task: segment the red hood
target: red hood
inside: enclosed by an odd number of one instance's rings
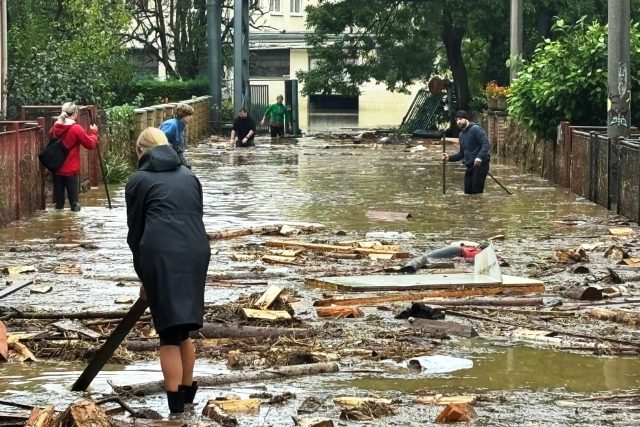
[[[54,138],[58,138],[64,134],[71,126],[71,124],[65,124],[55,123],[51,129],[51,136]]]

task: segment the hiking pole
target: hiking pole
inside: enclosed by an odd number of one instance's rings
[[[442,161],[442,195],[446,194],[446,166],[447,160],[443,158]],[[446,154],[446,141],[445,132],[443,132],[442,135],[441,139],[442,147],[442,152]]]
[[[97,144],[96,149],[99,161],[100,168],[101,170],[102,180],[104,184],[106,194],[108,202],[109,209],[112,209],[112,206],[108,186],[105,177],[105,169],[103,159],[100,150],[100,146],[101,145]],[[94,123],[93,117],[90,109],[87,109],[92,126]]]
[[[489,171],[488,174],[508,195],[512,195],[512,193],[499,182]]]

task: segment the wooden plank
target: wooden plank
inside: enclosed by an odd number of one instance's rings
[[[447,321],[414,318],[408,322],[412,328],[418,328],[425,329],[435,334],[439,334],[441,333],[449,335],[465,337],[469,338],[477,336],[479,335],[472,326],[459,323]]]
[[[262,255],[261,260],[264,262],[272,264],[280,264],[293,265],[300,266],[305,264],[299,261],[294,257],[271,255]]]
[[[305,283],[311,286],[315,286],[353,291],[371,291],[404,290],[445,289],[457,289],[471,287],[487,287],[499,285],[506,287],[516,287],[522,284],[541,284],[541,282],[530,279],[507,277],[502,283],[488,276],[469,273],[448,274],[444,273],[433,273],[431,274],[401,275],[374,275],[352,276],[343,276],[312,278],[305,279]]]
[[[609,229],[609,233],[614,236],[631,236],[636,234],[635,232],[632,228],[628,227],[613,227]]]
[[[270,285],[260,298],[255,302],[254,306],[261,310],[265,310],[269,308],[269,307],[280,294],[283,289],[275,285]]]
[[[444,396],[440,394],[429,396],[417,396],[413,401],[414,404],[435,405],[460,404],[465,403],[463,404],[474,405],[477,401],[477,396],[471,395]]]
[[[292,318],[290,314],[286,311],[264,310],[259,310],[247,308],[242,308],[244,315],[249,319],[275,320],[279,320],[283,319],[288,320]]]
[[[407,212],[386,211],[376,210],[369,210],[366,212],[366,216],[371,219],[381,220],[386,221],[405,221],[410,218],[411,218],[411,214]]]
[[[51,325],[63,332],[71,332],[86,336],[92,339],[98,339],[102,335],[85,327],[77,321],[66,319],[54,323]]]
[[[28,273],[37,272],[37,269],[33,266],[28,265],[30,266],[9,266],[5,267],[2,269],[2,273],[10,275],[16,275]]]
[[[0,299],[12,294],[17,291],[21,289],[34,283],[34,279],[29,279],[27,280],[23,280],[16,283],[7,287],[0,291]]]
[[[139,298],[114,330],[110,336],[96,353],[91,361],[73,385],[71,391],[85,391],[86,389],[110,358],[129,332],[137,322],[148,306],[147,300]]]
[[[447,289],[443,290],[430,290],[414,292],[390,293],[385,295],[351,298],[332,298],[315,301],[313,306],[347,305],[370,306],[391,302],[406,301],[418,301],[424,298],[449,297],[483,296],[500,294],[505,292],[520,293],[524,294],[529,293],[543,293],[545,289],[543,284],[512,287],[498,286],[456,289],[452,290]],[[310,280],[315,279],[305,279],[305,281]]]
[[[55,409],[51,404],[43,408],[39,407],[34,407],[31,413],[29,418],[25,424],[25,427],[48,427],[52,425],[55,420],[56,416]]]
[[[217,406],[221,409],[226,412],[232,413],[245,412],[255,412],[259,411],[261,403],[261,399],[250,398],[252,399],[236,399],[214,400],[208,400],[207,405],[213,404]]]
[[[469,422],[478,416],[477,415],[473,407],[467,404],[464,403],[460,404],[448,404],[436,418],[435,423]]]
[[[359,253],[367,255],[371,253],[389,253],[394,255],[394,258],[407,258],[411,255],[407,252],[397,251],[390,251],[385,249],[349,247],[336,245],[311,243],[300,241],[269,240],[264,244],[269,247],[280,247],[284,248],[301,247],[316,252],[328,252],[351,253]]]

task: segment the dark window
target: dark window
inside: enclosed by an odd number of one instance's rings
[[[250,77],[254,78],[267,77],[274,77],[281,78],[285,75],[289,75],[290,71],[290,54],[288,49],[284,49],[280,50],[267,50],[251,51],[250,60]]]

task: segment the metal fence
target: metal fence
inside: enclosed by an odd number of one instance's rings
[[[0,227],[31,214],[45,207],[44,173],[39,164],[37,156],[44,146],[44,118],[39,118],[36,122],[30,121],[0,121],[0,183]]]

